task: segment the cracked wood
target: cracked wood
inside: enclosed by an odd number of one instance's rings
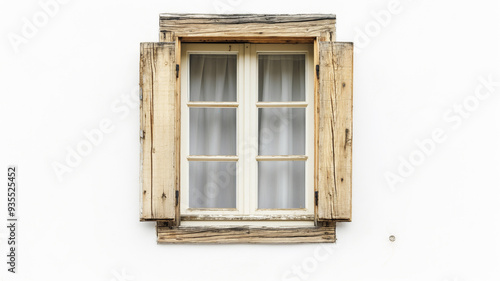
[[[242,38],[249,37],[259,38],[270,37],[281,38],[279,37],[298,38],[314,38],[320,36],[326,36],[335,39],[335,15],[328,14],[312,15],[219,15],[207,14],[203,15],[195,14],[160,14],[160,33],[164,33],[163,38],[181,37],[186,40],[191,37],[204,38],[206,40],[212,37],[224,38],[225,37],[238,37]]]
[[[319,194],[318,207],[318,220],[350,221],[352,216],[351,197],[352,190],[351,183],[352,157],[352,71],[353,43],[325,42],[319,42],[319,61],[320,67],[318,113],[319,117],[318,134],[318,190]]]
[[[141,141],[142,169],[141,173],[142,183],[142,197],[141,220],[175,219],[175,187],[178,170],[176,158],[178,154],[176,147],[176,140],[178,142],[176,112],[178,108],[176,104],[175,52],[175,43],[141,43],[140,86],[142,90],[143,98],[140,109],[141,119],[141,128],[144,132]]]
[[[321,227],[251,227],[247,226],[231,227],[170,227],[157,225],[158,243],[217,243],[221,244],[242,243],[278,243],[282,244],[293,243],[331,243],[335,242],[335,226]]]

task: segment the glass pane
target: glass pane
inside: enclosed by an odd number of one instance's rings
[[[236,89],[237,80],[236,67],[237,55],[231,55],[197,54],[190,54],[190,82],[189,89],[191,101],[203,101],[226,102],[233,102],[237,100]]]
[[[258,60],[258,77],[259,101],[268,102],[278,102],[301,101],[305,101],[305,55],[298,54],[294,55],[259,55]]]
[[[201,162],[193,161],[189,163],[189,208],[236,208],[236,170],[237,162]]]
[[[280,209],[305,208],[305,161],[258,161],[258,205],[259,209]]]
[[[305,155],[305,108],[259,108],[259,155]]]
[[[236,155],[236,108],[190,108],[190,155]]]

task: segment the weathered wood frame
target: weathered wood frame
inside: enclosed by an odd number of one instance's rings
[[[302,243],[335,242],[335,222],[351,220],[352,128],[352,64],[353,49],[352,43],[335,43],[335,15],[217,15],[185,14],[160,14],[160,43],[141,43],[141,167],[141,192],[142,196],[141,221],[156,221],[158,242],[165,243]],[[314,171],[314,189],[317,196],[314,219],[316,227],[254,227],[248,226],[226,227],[184,227],[180,225],[181,220],[179,207],[180,185],[180,81],[178,68],[181,58],[181,44],[186,42],[297,43],[314,43],[314,63],[317,73],[314,83],[315,100],[314,133]],[[249,218],[209,216],[195,219],[244,221]],[[251,220],[285,220],[279,217],[265,218],[258,217]],[[302,220],[305,218],[287,218],[287,220]]]

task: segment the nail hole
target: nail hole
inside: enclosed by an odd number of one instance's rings
[[[390,235],[389,237],[389,241],[394,242],[395,242],[396,238],[394,235]]]

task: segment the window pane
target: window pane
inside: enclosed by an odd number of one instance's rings
[[[190,83],[189,87],[191,101],[204,101],[227,102],[236,101],[236,85],[237,81],[236,77],[236,67],[237,55],[231,55],[197,54],[192,54],[190,57]]]
[[[259,108],[259,155],[305,155],[305,108]]]
[[[236,108],[190,108],[190,155],[236,155]]]
[[[270,102],[305,101],[305,55],[258,55],[258,77],[259,101]]]
[[[280,209],[301,208],[305,208],[305,161],[258,161],[258,205],[259,209]]]
[[[237,162],[201,162],[193,161],[189,163],[189,204],[190,208],[236,208],[236,170]]]

